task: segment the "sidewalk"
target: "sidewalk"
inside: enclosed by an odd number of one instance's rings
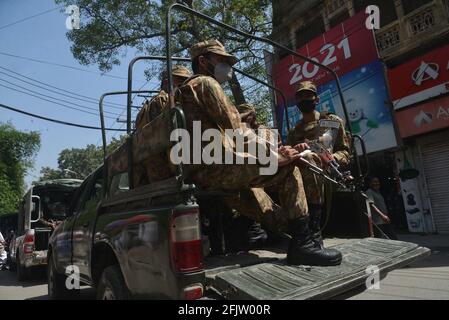
[[[399,240],[416,243],[431,249],[433,253],[428,258],[416,262],[405,268],[392,271],[385,278],[380,281],[380,290],[366,290],[360,293],[354,292],[342,298],[353,300],[422,300],[449,300],[449,234],[443,235],[430,235],[398,234]]]

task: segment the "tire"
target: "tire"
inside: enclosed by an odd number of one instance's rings
[[[31,275],[31,268],[27,268],[21,264],[19,253],[17,253],[16,258],[16,262],[17,280],[20,281],[25,281],[30,279]]]
[[[64,299],[68,300],[73,299],[79,295],[79,289],[68,289],[66,286],[67,275],[59,273],[58,274],[55,264],[54,260],[51,255],[48,257],[47,274],[47,286],[49,299],[55,300]]]
[[[119,265],[113,265],[105,268],[100,279],[99,283],[97,287],[97,300],[126,300],[130,299],[130,293],[127,287],[120,269]]]

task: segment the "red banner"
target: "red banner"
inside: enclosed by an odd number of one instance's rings
[[[297,52],[323,64],[331,68],[336,71],[338,75],[342,75],[359,67],[378,59],[378,54],[374,39],[373,31],[367,29],[365,23],[368,16],[362,11],[349,19],[320,36],[316,38],[300,49]],[[314,82],[318,85],[328,82],[332,79],[328,72],[308,62],[292,56],[288,56],[277,63],[273,65],[273,72],[272,74],[275,85],[285,93],[288,99],[293,98],[296,86],[301,81],[309,80]]]
[[[449,126],[449,96],[439,99],[410,108],[396,112],[396,117],[400,133],[402,138],[406,138],[412,136],[444,128]]]
[[[432,51],[388,71],[388,77],[390,84],[391,93],[395,109],[399,109],[449,92],[449,45]]]

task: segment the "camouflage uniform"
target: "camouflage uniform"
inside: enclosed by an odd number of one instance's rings
[[[308,215],[308,209],[301,176],[299,169],[292,165],[279,168],[278,172],[271,176],[260,175],[260,165],[245,164],[241,165],[207,165],[201,164],[184,166],[188,174],[188,179],[205,189],[238,190],[247,190],[251,188],[275,187],[278,191],[284,220],[301,218]],[[230,102],[219,83],[213,77],[197,75],[186,81],[179,89],[176,94],[176,101],[182,105],[186,117],[187,129],[192,136],[193,121],[201,121],[201,128],[202,132],[210,128],[222,130],[244,128],[241,122],[239,113],[234,105]],[[206,52],[213,52],[219,54],[226,53],[222,45],[215,40],[198,43],[191,49],[192,59],[197,56]],[[273,229],[284,229],[274,218],[266,222],[271,224],[266,227]],[[264,222],[263,217],[253,217],[249,217]],[[264,195],[264,191],[259,189],[256,195]],[[236,203],[233,207],[238,208],[243,203]],[[225,143],[224,149],[229,148]],[[205,142],[203,147],[209,143]],[[234,153],[234,149],[229,151]],[[244,214],[248,212],[240,211]],[[208,47],[212,50],[207,51]]]
[[[320,113],[314,110],[315,120],[306,124],[301,120],[294,128],[289,131],[287,138],[287,144],[293,146],[305,142],[305,140],[315,140],[322,135],[320,124],[320,120],[330,120],[338,122],[339,126],[333,149],[333,156],[338,163],[343,166],[348,165],[350,161],[350,146],[348,137],[346,133],[343,120],[334,114],[328,113]],[[301,172],[304,182],[308,204],[322,205],[324,201],[323,197],[324,191],[324,184],[322,178],[313,173],[304,166],[300,165]],[[316,153],[311,153],[304,158],[322,169],[323,166],[321,159]],[[316,87],[310,82],[306,81],[301,83],[297,93],[301,90],[309,90],[316,93]]]
[[[173,169],[169,163],[168,156],[165,152],[160,154],[155,155],[139,164],[134,164],[134,179],[136,187],[144,185],[153,182],[169,178],[172,174]],[[168,105],[168,94],[162,89],[157,95],[150,100],[146,100],[142,108],[139,112],[136,119],[136,130],[140,131],[158,116],[159,116]],[[188,79],[191,75],[190,71],[185,67],[181,65],[174,65],[172,69],[172,76],[184,79]],[[161,78],[166,80],[167,76],[166,71],[161,73]]]
[[[167,105],[168,101],[168,94],[162,89],[157,95],[150,100],[145,101],[142,108],[139,112],[136,118],[136,130],[142,130],[143,127],[157,117]]]
[[[146,100],[142,108],[139,112],[136,118],[136,129],[140,130],[147,124],[157,117],[168,104],[168,94],[162,89],[157,95],[150,100]],[[181,65],[174,65],[172,69],[172,75],[178,77],[185,79],[189,78],[191,75],[190,71],[185,67]],[[165,80],[167,79],[166,71],[162,71],[161,78]]]
[[[263,188],[251,188],[240,193],[240,197],[239,201],[231,201],[232,204],[240,204],[240,207],[235,209],[240,212],[245,212],[246,216],[250,217],[254,220],[261,221],[267,225],[279,225],[282,230],[287,225],[287,221],[282,213],[281,209],[264,190]],[[256,110],[254,106],[247,103],[246,103],[235,106],[239,112],[242,124],[244,124],[247,117],[252,114],[256,116]],[[270,141],[271,137],[271,132],[269,128],[256,123],[252,128],[249,124],[245,124],[252,129],[257,131],[257,135],[263,139]]]

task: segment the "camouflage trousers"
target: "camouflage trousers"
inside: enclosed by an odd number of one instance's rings
[[[323,179],[319,176],[315,174],[310,170],[303,164],[299,162],[298,167],[300,169],[304,185],[304,187],[308,204],[319,205],[323,205],[324,201],[324,184]],[[319,156],[315,153],[310,153],[303,158],[318,167],[322,168],[322,162]]]
[[[190,175],[190,179],[196,184],[205,189],[214,190],[219,190],[240,191],[240,196],[231,196],[226,199],[227,204],[249,218],[263,223],[268,229],[280,231],[286,230],[287,221],[308,215],[308,208],[300,170],[296,166],[292,165],[279,168],[276,174],[264,176],[259,174],[259,166],[255,165],[212,165],[210,166],[203,166]],[[269,188],[274,190],[278,194],[280,203],[280,208],[273,201],[264,190],[264,188]]]
[[[228,196],[223,199],[228,207],[237,211],[238,213],[258,222],[262,223],[265,228],[275,232],[287,232],[289,217],[285,214],[280,206],[273,201],[273,200],[266,192],[263,188],[242,189],[237,195],[232,195]]]

